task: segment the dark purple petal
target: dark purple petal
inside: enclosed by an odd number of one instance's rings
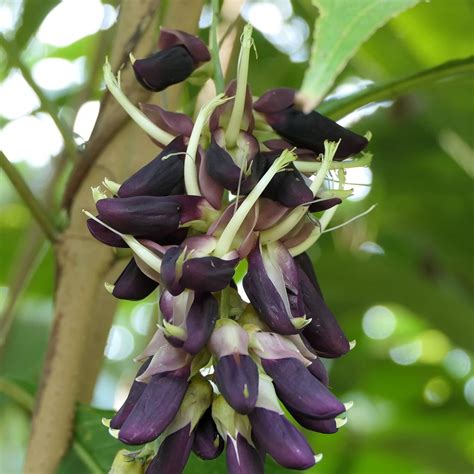
[[[147,386],[145,383],[139,382],[134,379],[127,398],[121,407],[117,412],[110,422],[110,427],[113,429],[120,429],[144,391]],[[151,356],[142,364],[140,368],[136,374],[135,378],[139,377],[148,367],[151,361]]]
[[[224,442],[218,432],[212,417],[212,411],[210,407],[204,414],[198,423],[195,429],[195,435],[192,449],[199,457],[205,460],[209,460],[217,458],[223,450],[224,446]]]
[[[364,149],[369,142],[366,138],[346,129],[330,119],[321,115],[315,111],[306,114],[295,107],[294,102],[295,90],[283,88],[269,91],[260,98],[254,105],[254,109],[264,114],[267,121],[275,131],[295,146],[312,150],[317,154],[324,153],[324,140],[337,141],[342,140],[335,154],[335,159],[343,159],[358,153]]]
[[[250,356],[236,353],[227,356],[221,357],[218,361],[215,367],[215,381],[221,393],[232,408],[239,413],[243,414],[247,414],[254,408],[258,394],[258,370],[256,365]]]
[[[189,457],[193,443],[194,437],[194,431],[190,433],[191,425],[189,424],[166,437],[160,445],[159,449],[157,454],[145,472],[145,474],[181,474],[185,467]]]
[[[186,319],[186,328],[188,337],[182,346],[182,349],[191,354],[197,354],[207,343],[211,335],[218,317],[218,301],[209,293],[196,294],[196,295]]]
[[[157,438],[166,428],[171,422],[178,411],[188,386],[189,368],[185,368],[155,375],[152,376],[141,396],[122,426],[119,433],[119,439],[123,442],[127,444],[135,445],[147,443]]]
[[[313,200],[313,193],[305,182],[301,173],[295,168],[293,164],[289,164],[286,168],[275,175],[270,182],[262,194],[262,196],[272,199],[280,203],[286,207],[295,207]],[[276,159],[280,156],[281,152],[262,152],[259,157],[266,162],[266,169],[268,169]]]
[[[262,458],[255,448],[252,447],[242,435],[238,432],[236,441],[234,442],[228,435],[226,449],[226,455],[228,474],[264,474],[264,469]]]
[[[120,236],[113,232],[108,229],[98,222],[90,218],[87,221],[87,226],[89,230],[93,237],[102,243],[113,247],[122,248],[127,248],[128,246],[125,242]],[[102,216],[98,215],[97,218],[102,220]]]
[[[294,257],[294,262],[307,276],[320,295],[323,296],[312,262],[309,256],[306,252],[304,252]]]
[[[329,358],[339,357],[350,350],[349,342],[345,336],[336,319],[324,301],[317,289],[312,283],[304,271],[299,268],[300,286],[307,317],[311,318],[311,322],[304,328],[303,334],[313,349],[321,356]]]
[[[192,119],[186,114],[168,111],[155,104],[141,103],[140,108],[145,115],[156,125],[161,129],[177,137],[181,135],[185,137],[190,137],[194,125]]]
[[[240,167],[236,165],[228,151],[221,147],[212,136],[210,145],[206,152],[206,171],[212,178],[234,194],[245,195],[251,191],[265,172],[265,166],[266,162],[257,155],[251,160],[250,171],[247,175],[241,171]]]
[[[175,232],[178,228],[180,222],[179,205],[173,197],[161,196],[135,196],[137,197],[119,198],[108,198],[97,201],[96,206],[103,221],[116,230],[122,233],[134,235],[150,235],[169,234]]]
[[[186,145],[183,136],[178,136],[154,159],[131,176],[121,185],[118,193],[119,197],[146,196],[164,196],[184,193],[184,152],[186,151]],[[179,155],[168,156],[175,153],[183,153]]]
[[[180,282],[178,275],[182,272],[177,272],[176,264],[178,260],[184,251],[181,247],[170,247],[166,252],[163,257],[161,267],[161,275],[165,286],[168,291],[171,295],[176,296],[184,291],[184,286]]]
[[[300,361],[294,358],[286,358],[284,359],[262,359],[262,366],[266,372],[273,380],[277,394],[280,399],[289,409],[298,411],[308,416],[318,419],[326,419],[333,418],[345,411],[344,405],[316,378],[310,373]]]
[[[143,59],[138,59],[133,64],[133,68],[136,78],[141,85],[148,90],[155,92],[161,91],[172,85],[183,81],[189,77],[195,69],[195,65],[192,57],[188,50],[182,46],[174,46],[170,48],[163,50]]]
[[[112,295],[119,299],[134,300],[140,300],[146,298],[159,284],[145,275],[139,268],[133,258],[132,258],[117,279],[114,284]]]
[[[183,265],[183,269],[180,283],[186,288],[201,292],[214,292],[219,291],[227,287],[230,283],[235,272],[235,268],[239,261],[238,258],[227,260],[212,256],[206,257],[192,258],[185,261]]]
[[[320,358],[319,357],[315,359],[314,359],[310,365],[307,368],[311,373],[314,376],[319,380],[327,387],[329,383],[329,379],[327,370]]]
[[[253,105],[254,110],[263,114],[271,114],[280,112],[294,105],[295,93],[295,89],[285,88],[276,88],[268,91],[259,98]]]
[[[249,265],[247,273],[243,280],[244,289],[252,304],[263,320],[273,331],[284,335],[297,334],[298,330],[293,325],[290,320],[291,314],[289,315],[283,302],[282,297],[273,283],[265,268],[262,255],[259,246],[256,246],[254,250],[248,255],[248,261]]]
[[[311,212],[318,212],[327,210],[333,207],[342,203],[342,199],[335,197],[334,198],[322,199],[311,204],[308,209]],[[315,200],[319,199],[321,198],[316,197]]]
[[[209,61],[211,58],[209,51],[205,43],[196,36],[183,31],[166,28],[161,28],[158,46],[161,49],[166,49],[177,45],[181,45],[185,47],[191,55],[196,66],[201,63]]]
[[[301,413],[296,410],[290,409],[290,413],[301,426],[312,431],[328,434],[335,434],[338,430],[335,418],[324,420],[318,420],[305,415]]]
[[[315,464],[315,460],[313,451],[304,437],[284,416],[276,412],[263,408],[257,407],[249,414],[249,418],[252,425],[252,432],[261,447],[273,457],[277,463],[287,468],[300,470],[308,468]]]

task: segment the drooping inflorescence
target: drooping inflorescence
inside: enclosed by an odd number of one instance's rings
[[[344,166],[366,165],[368,154],[356,159],[369,141],[316,112],[305,114],[298,108],[293,89],[272,89],[255,101],[247,84],[248,54],[252,46],[251,26],[245,26],[237,79],[201,109],[196,119],[149,104],[142,104],[140,112],[124,95],[107,62],[104,68],[104,79],[110,91],[130,115],[163,150],[155,158],[121,184],[105,179],[102,188],[92,188],[98,214],[87,213],[89,230],[96,239],[108,246],[131,249],[132,257],[114,284],[106,284],[107,290],[119,299],[140,300],[157,290],[159,317],[156,333],[137,361],[141,364],[126,401],[110,421],[110,429],[124,444],[141,445],[161,439],[157,453],[148,447],[125,456],[126,462],[140,462],[147,473],[182,473],[192,450],[203,459],[215,459],[225,449],[229,473],[262,473],[266,454],[286,468],[307,469],[320,460],[288,415],[305,428],[322,433],[335,433],[345,421],[346,406],[328,390],[328,375],[320,358],[337,358],[352,348],[324,299],[307,250],[317,241],[337,208],[349,193],[341,185],[337,190],[325,182],[329,171],[338,169],[340,183],[344,181]],[[155,92],[189,77],[210,55],[204,43],[185,32],[162,29],[159,52],[148,58],[132,61],[139,84]],[[243,292],[251,303],[243,301]]]

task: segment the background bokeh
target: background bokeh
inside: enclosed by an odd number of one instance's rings
[[[350,169],[347,178],[356,195],[338,211],[336,223],[342,222],[378,203],[374,212],[322,238],[311,254],[326,298],[350,339],[356,339],[357,347],[343,359],[328,362],[332,387],[343,401],[354,400],[348,424],[334,436],[308,434],[316,451],[324,454],[323,462],[309,471],[324,474],[466,474],[473,471],[474,445],[472,410],[474,403],[473,338],[473,274],[474,80],[470,75],[428,85],[395,101],[372,104],[343,118],[340,122],[361,133],[372,131],[370,150],[375,155],[371,169]],[[0,34],[12,40],[37,85],[60,111],[62,119],[73,128],[79,147],[87,141],[98,113],[101,94],[100,65],[110,45],[119,5],[98,0],[67,0],[63,1],[3,0],[0,4]],[[8,292],[28,280],[24,290],[9,313],[15,318],[5,341],[0,333],[0,374],[25,381],[33,387],[38,384],[51,326],[55,272],[51,249],[32,225],[31,216],[4,174],[0,174],[0,310],[6,304]],[[331,98],[343,97],[369,85],[396,79],[449,60],[474,54],[474,4],[468,0],[434,0],[407,11],[384,26],[360,49],[338,80]],[[63,146],[61,134],[18,68],[11,51],[0,48],[0,149],[14,162],[36,194],[53,207],[60,200],[64,179],[51,188]],[[306,67],[317,10],[307,0],[246,1],[241,15],[254,25],[258,59],[252,58],[250,80],[254,95],[277,86],[299,87]],[[135,369],[131,358],[142,349],[154,324],[156,309],[153,298],[136,304],[121,301],[109,336],[102,369],[91,405],[108,410],[120,406]],[[0,394],[0,473],[20,473],[29,433],[29,414],[19,404]],[[193,459],[188,472],[224,472],[219,463],[202,465]],[[71,453],[63,472],[89,472]],[[204,38],[210,23],[210,8],[205,6],[199,23]],[[280,472],[273,464],[268,472]]]

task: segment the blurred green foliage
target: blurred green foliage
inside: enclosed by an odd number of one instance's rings
[[[323,462],[309,471],[324,474],[466,474],[473,471],[474,443],[471,406],[474,402],[473,373],[468,361],[472,361],[474,330],[473,316],[474,256],[473,222],[474,196],[471,175],[456,160],[460,143],[474,149],[474,77],[465,76],[428,85],[385,105],[353,124],[354,131],[373,133],[370,149],[374,156],[370,191],[364,199],[345,204],[337,215],[336,224],[344,221],[375,203],[379,204],[371,214],[321,239],[312,255],[326,298],[350,338],[357,340],[357,346],[346,358],[329,363],[332,389],[345,401],[355,400],[347,426],[331,437],[307,432],[316,451],[325,453]],[[338,79],[338,86],[359,78],[377,83],[393,80],[456,58],[463,58],[474,53],[473,19],[474,7],[470,0],[435,0],[421,4],[392,20],[365,43]],[[54,261],[48,249],[15,309],[15,320],[0,359],[1,376],[21,378],[33,386],[38,383],[50,328],[54,286]],[[124,391],[134,374],[132,356],[145,345],[152,323],[152,305],[150,301],[141,304],[121,303],[114,323],[132,342],[125,357],[106,358],[93,402],[101,409],[112,408],[117,390]],[[32,223],[29,213],[4,176],[0,174],[0,302],[5,298],[11,277],[20,262]],[[84,56],[90,60],[106,32],[98,32],[66,47],[39,47],[33,36],[46,15],[57,2],[26,0],[14,39],[29,66],[47,56],[73,60]],[[250,82],[255,96],[272,87],[299,87],[308,63],[294,63],[256,31],[257,59],[251,59]],[[0,471],[7,474],[20,472],[29,429],[29,412],[0,394]],[[118,446],[99,423],[103,412],[85,407],[77,415],[77,438],[105,473]],[[376,304],[385,308],[395,317],[395,328],[386,338],[373,339],[364,332],[363,315]],[[18,166],[39,197],[44,193],[53,169],[51,164],[38,169],[21,162]],[[81,86],[49,93],[70,121]],[[312,30],[318,12],[307,0],[293,0],[294,14],[303,17]],[[224,473],[224,458],[209,464],[193,458],[185,472]],[[61,472],[88,472],[73,450],[64,461]],[[4,54],[0,62],[0,80],[8,76],[10,65]],[[89,97],[99,97],[100,91],[95,78]],[[269,460],[268,473],[284,472]],[[446,143],[446,132],[459,140]],[[460,348],[467,359],[453,357]],[[54,208],[62,191],[57,189]],[[465,166],[472,170],[472,161]]]

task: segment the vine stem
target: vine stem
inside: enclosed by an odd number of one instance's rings
[[[466,58],[449,61],[437,66],[397,80],[387,83],[370,87],[340,100],[331,100],[321,104],[317,111],[336,120],[342,118],[360,107],[372,102],[376,102],[397,97],[412,90],[419,88],[423,85],[439,81],[439,80],[474,72],[474,55]]]
[[[73,134],[70,128],[59,116],[57,108],[55,104],[43,91],[34,80],[30,70],[26,64],[23,61],[20,53],[12,42],[7,40],[4,36],[0,35],[0,45],[4,50],[8,57],[8,59],[11,64],[19,69],[24,79],[33,90],[37,96],[41,104],[41,108],[49,114],[59,131],[63,139],[65,148],[69,159],[73,159],[76,153],[76,145],[74,141]]]
[[[57,233],[56,229],[43,206],[40,203],[35,197],[23,178],[16,168],[8,159],[3,152],[0,151],[0,167],[8,177],[14,187],[29,209],[46,236],[51,243],[55,243],[57,237]]]
[[[16,383],[4,377],[0,377],[0,393],[2,393],[10,399],[15,402],[31,414],[34,408],[34,397],[25,389]],[[72,443],[72,447],[75,453],[88,468],[91,474],[103,474],[102,470],[95,460],[80,441],[74,439]]]

